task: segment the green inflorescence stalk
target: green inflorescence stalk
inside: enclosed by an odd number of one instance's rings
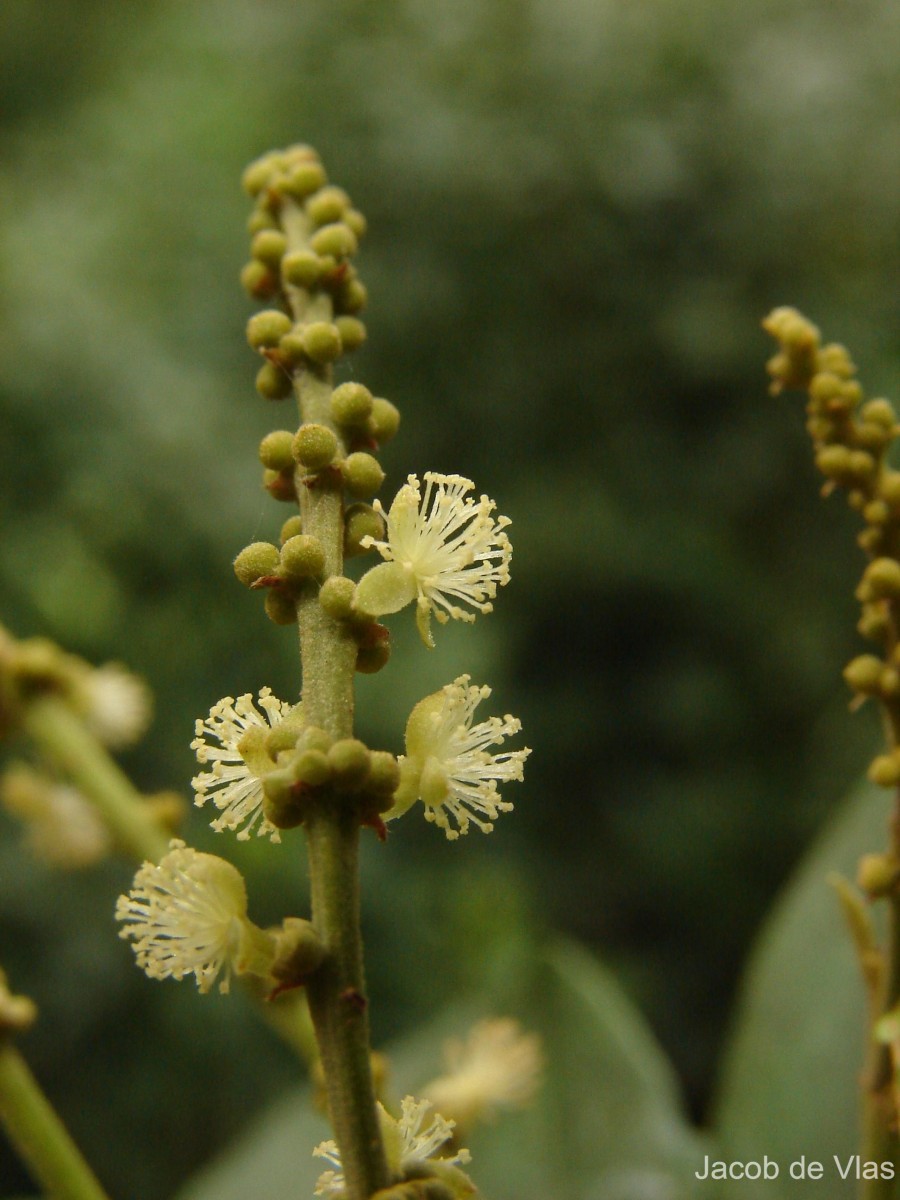
[[[95,1177],[43,1093],[21,1055],[6,1037],[0,1036],[0,1117],[13,1145],[47,1195],[55,1200],[108,1200],[107,1195]]]
[[[768,365],[774,394],[790,388],[807,392],[807,428],[813,442],[816,465],[826,479],[823,495],[844,488],[850,505],[866,523],[857,540],[870,559],[855,594],[862,605],[859,632],[877,645],[879,653],[863,654],[850,661],[843,674],[858,703],[872,697],[882,708],[887,746],[869,767],[870,780],[893,791],[888,846],[885,852],[865,855],[859,864],[858,885],[870,900],[883,900],[888,906],[888,931],[884,944],[878,948],[862,903],[848,883],[839,883],[839,895],[853,931],[869,996],[868,1052],[863,1076],[861,1157],[868,1163],[892,1164],[893,1174],[878,1169],[877,1177],[860,1181],[863,1200],[885,1200],[896,1195],[900,1174],[900,1141],[898,1137],[898,1070],[900,1066],[900,472],[889,465],[886,454],[900,432],[896,411],[886,398],[866,400],[845,347],[821,342],[818,329],[792,308],[774,309],[762,324],[781,346]]]
[[[342,331],[349,340],[363,328],[354,318],[335,325],[335,294],[347,295],[354,278],[347,261],[356,237],[339,218],[347,205],[342,192],[326,187],[320,163],[306,147],[262,159],[250,168],[244,182],[257,197],[261,228],[254,240],[255,258],[244,281],[251,293],[264,299],[277,294],[291,325],[285,336],[276,318],[268,347],[266,321],[279,313],[259,313],[257,346],[268,359],[256,383],[262,394],[280,398],[282,383],[269,367],[292,379],[302,424],[294,440],[294,465],[269,482],[273,494],[294,492],[299,503],[301,532],[322,550],[316,581],[294,593],[301,654],[303,721],[336,742],[353,737],[354,677],[360,645],[349,624],[330,615],[319,601],[319,587],[342,573],[345,531],[344,512],[346,437],[332,417],[333,361],[342,351]],[[311,920],[325,947],[324,961],[305,983],[324,1074],[329,1110],[340,1152],[348,1200],[364,1200],[390,1183],[375,1101],[360,924],[358,852],[362,812],[349,798],[327,787],[311,789],[303,808],[311,887]],[[319,196],[319,219],[313,218],[303,196]],[[276,619],[289,619],[284,601],[274,597],[280,607]]]

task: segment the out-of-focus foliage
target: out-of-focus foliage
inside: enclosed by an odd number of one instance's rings
[[[848,722],[838,671],[856,647],[852,586],[861,563],[848,513],[819,503],[798,403],[766,399],[759,318],[775,303],[794,302],[853,350],[870,394],[899,394],[900,138],[896,83],[900,14],[891,0],[597,3],[592,0],[497,0],[490,4],[165,0],[152,6],[7,0],[0,13],[0,521],[0,618],[19,634],[45,633],[92,659],[119,658],[146,675],[159,698],[155,729],[128,764],[144,787],[188,787],[192,721],[220,697],[270,684],[285,699],[299,688],[295,643],[233,579],[228,560],[250,539],[274,536],[284,513],[260,490],[254,445],[285,417],[255,397],[237,272],[246,254],[239,169],[267,147],[309,139],[371,222],[359,265],[371,292],[370,341],[351,371],[401,407],[405,425],[385,459],[391,488],[413,469],[468,473],[513,519],[513,581],[490,618],[443,634],[430,657],[400,621],[389,669],[359,683],[362,734],[396,750],[410,705],[465,669],[494,686],[498,708],[519,713],[534,752],[516,809],[487,841],[474,836],[452,847],[411,815],[364,864],[373,1017],[380,1042],[423,1018],[471,980],[483,928],[530,919],[570,931],[614,961],[678,1064],[697,1108],[703,1104],[739,961],[768,900],[806,838],[864,760],[865,717]],[[131,870],[125,863],[89,879],[61,880],[22,860],[9,829],[0,856],[4,967],[45,1013],[25,1049],[113,1190],[161,1198],[296,1070],[265,1032],[245,1034],[242,1007],[140,978],[106,916]],[[255,920],[305,911],[298,838],[226,850],[249,875]],[[198,814],[188,836],[206,848],[215,841]],[[11,1163],[7,1187],[25,1187]]]
[[[748,1161],[764,1154],[785,1165],[801,1156],[824,1163],[833,1179],[828,1192],[835,1196],[854,1196],[858,1181],[848,1176],[843,1184],[833,1168],[833,1155],[845,1163],[857,1150],[858,1106],[856,1093],[863,1059],[866,998],[860,968],[849,937],[836,937],[840,916],[835,896],[828,897],[825,880],[834,873],[853,879],[858,859],[883,839],[884,794],[870,784],[850,798],[812,850],[767,925],[751,963],[715,1108],[715,1124],[723,1159]],[[735,1195],[788,1198],[796,1194],[796,1184],[785,1171],[775,1180],[734,1184]],[[791,1030],[790,1039],[773,1039],[772,1029]]]

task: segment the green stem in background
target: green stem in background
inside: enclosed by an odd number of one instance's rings
[[[325,795],[309,812],[305,820],[311,885],[312,920],[328,952],[325,961],[306,986],[323,1065],[331,1119],[340,1150],[349,1200],[363,1200],[390,1183],[375,1103],[360,924],[358,849],[360,827],[357,814],[334,795]],[[336,740],[353,736],[353,684],[357,647],[348,629],[324,613],[315,590],[310,588],[297,605],[302,664],[304,717],[309,724],[321,727]],[[343,561],[343,497],[340,477],[324,472],[308,484],[299,467],[296,475],[303,531],[319,539],[325,554],[325,577],[341,573]],[[340,455],[346,452],[331,416],[332,372],[330,366],[306,365],[296,373],[295,385],[302,421],[324,425],[336,433]],[[296,322],[331,319],[332,303],[325,294],[313,298],[303,289],[290,288],[287,293]],[[280,215],[290,250],[306,249],[311,230],[303,210],[287,201]]]
[[[54,1200],[108,1200],[107,1194],[100,1185],[40,1088],[18,1050],[6,1039],[0,1037],[0,1117],[12,1144],[46,1194]]]
[[[60,698],[50,695],[28,701],[23,718],[23,728],[52,762],[69,778],[94,805],[123,850],[139,860],[157,861],[167,852],[169,838],[160,828],[143,799],[125,775],[83,723]]]

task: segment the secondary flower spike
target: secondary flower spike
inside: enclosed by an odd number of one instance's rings
[[[375,506],[386,521],[386,541],[365,536],[360,545],[376,548],[386,561],[367,572],[357,585],[356,607],[376,617],[395,612],[416,600],[418,629],[427,646],[434,646],[429,626],[432,612],[441,624],[452,618],[473,622],[476,612],[490,612],[499,586],[508,583],[512,546],[504,530],[510,523],[507,517],[494,515],[495,503],[486,496],[470,497],[475,484],[460,476],[426,472],[423,491],[416,474],[398,492],[387,513],[376,499]]]
[[[210,823],[215,831],[236,830],[238,840],[247,840],[255,826],[259,836],[268,835],[274,843],[280,841],[279,832],[263,814],[263,778],[277,766],[266,747],[266,738],[270,730],[296,711],[293,706],[274,697],[268,687],[259,692],[258,709],[250,692],[236,699],[226,697],[213,706],[207,720],[197,719],[195,727],[196,738],[190,743],[200,764],[212,763],[212,769],[199,774],[192,780],[197,806],[202,806],[210,798],[221,814]]]
[[[247,894],[242,876],[234,866],[218,857],[193,850],[177,839],[171,840],[169,851],[156,866],[146,861],[137,872],[130,892],[118,898],[114,917],[124,923],[119,937],[132,940],[138,966],[152,979],[181,979],[193,973],[201,993],[207,993],[218,978],[221,993],[229,990],[231,971],[267,975],[275,954],[274,939],[251,923],[247,916]]]
[[[498,783],[523,780],[525,760],[531,752],[529,748],[492,753],[489,748],[502,745],[505,739],[521,731],[521,722],[512,716],[494,717],[473,725],[475,708],[492,693],[489,687],[470,686],[470,676],[464,675],[414,706],[406,727],[407,756],[400,760],[401,778],[393,808],[383,816],[386,821],[401,815],[419,798],[424,802],[426,818],[444,830],[448,839],[455,840],[474,823],[485,833],[490,832],[499,813],[513,810],[513,804],[500,798]]]
[[[391,1116],[379,1102],[377,1106],[388,1166],[397,1178],[421,1178],[423,1172],[441,1179],[457,1197],[475,1195],[475,1189],[470,1179],[459,1168],[460,1164],[467,1164],[471,1157],[467,1150],[461,1149],[449,1158],[437,1157],[436,1153],[452,1136],[455,1124],[436,1113],[423,1130],[424,1117],[432,1106],[430,1101],[407,1096],[401,1103],[401,1116],[398,1120]],[[336,1169],[326,1171],[319,1177],[315,1191],[316,1196],[343,1195],[344,1181],[340,1152],[333,1139],[320,1143],[312,1153],[328,1160]]]

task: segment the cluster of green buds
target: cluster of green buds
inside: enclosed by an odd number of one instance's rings
[[[858,704],[871,697],[881,702],[890,746],[870,764],[869,777],[873,782],[889,788],[900,786],[900,473],[887,462],[888,451],[900,432],[896,412],[887,398],[866,399],[847,350],[839,344],[822,345],[818,329],[792,308],[777,308],[764,320],[764,328],[778,340],[781,348],[768,364],[773,394],[788,388],[807,391],[807,427],[813,442],[816,466],[827,479],[822,492],[826,495],[839,488],[845,491],[849,505],[861,515],[865,524],[857,539],[869,558],[855,594],[862,607],[858,628],[863,636],[877,645],[877,652],[858,655],[845,668],[844,677]],[[866,855],[860,868],[860,883],[869,895],[883,895],[894,890],[900,881],[900,860],[884,856]]]

